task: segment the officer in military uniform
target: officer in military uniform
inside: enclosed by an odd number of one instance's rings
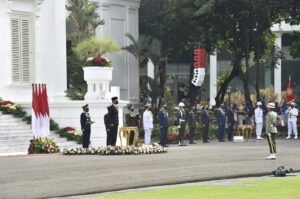
[[[276,158],[276,144],[275,139],[277,132],[276,123],[277,125],[277,117],[278,117],[277,113],[274,112],[275,104],[273,103],[268,103],[267,107],[269,110],[266,117],[266,132],[269,146],[270,150],[270,155],[266,157],[266,159],[271,160],[275,160]]]
[[[83,148],[88,148],[90,143],[91,126],[94,122],[91,121],[91,117],[90,117],[88,104],[87,104],[81,108],[83,108],[83,113],[81,113],[80,119],[82,134],[83,132]]]
[[[291,137],[291,136],[292,130],[295,136],[294,139],[298,139],[297,124],[298,109],[294,106],[297,105],[293,102],[292,102],[286,112],[288,117],[288,136],[285,138],[290,139]]]
[[[128,106],[129,112],[125,115],[126,125],[128,127],[138,127],[139,122],[140,118],[139,114],[134,112],[134,108],[131,104],[131,106]],[[132,131],[130,132],[129,145],[132,145],[133,144],[134,136],[134,131]]]
[[[177,120],[179,131],[179,143],[178,141],[179,146],[187,146],[184,143],[184,137],[186,122],[186,111],[184,110],[184,106],[185,106],[183,102],[180,102],[179,105],[179,110],[177,114]]]
[[[203,137],[203,143],[209,143],[208,139],[209,127],[209,121],[208,106],[203,106],[202,109],[200,116],[200,121],[202,125]]]
[[[115,146],[116,145],[118,129],[119,121],[118,112],[119,114],[118,107],[118,97],[114,97],[110,99],[112,100],[112,105],[108,107],[107,106],[108,112],[108,116],[109,126],[110,128],[109,127],[108,139],[107,137],[108,143],[106,144],[113,146]]]
[[[225,126],[226,116],[224,108],[224,105],[220,105],[222,106],[218,108],[215,113],[216,114],[216,118],[218,127],[217,133],[217,137],[219,141],[220,142],[224,142],[224,136]]]
[[[234,118],[234,114],[233,107],[230,105],[227,111],[227,116],[228,132],[228,141],[233,141],[233,129],[235,122],[236,122]]]
[[[158,115],[158,120],[160,127],[160,142],[161,146],[165,147],[169,147],[167,145],[167,138],[169,123],[169,115],[167,111],[167,104],[163,105],[161,109],[159,110]]]
[[[189,136],[190,144],[197,144],[194,141],[195,136],[196,122],[196,107],[194,106],[193,105],[188,115],[188,120],[189,132]]]

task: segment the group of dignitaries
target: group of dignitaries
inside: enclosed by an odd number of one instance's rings
[[[276,126],[280,125],[284,127],[285,123],[288,127],[288,134],[287,139],[290,139],[292,134],[294,134],[294,139],[298,139],[297,124],[298,110],[295,103],[292,102],[285,108],[280,109],[282,118],[276,110],[276,104],[271,102],[266,105],[267,111],[264,110],[262,102],[257,102],[257,106],[254,111],[254,115],[256,130],[256,138],[259,140],[263,139],[262,136],[263,125],[265,128],[270,150],[270,155],[265,159],[276,159],[276,148],[275,135],[277,134],[277,130]],[[184,138],[186,127],[188,124],[189,138],[189,143],[194,144],[196,125],[197,121],[201,123],[203,135],[203,143],[208,143],[209,137],[208,137],[210,118],[208,111],[208,106],[201,107],[201,113],[197,114],[197,110],[195,106],[192,106],[189,111],[185,107],[184,103],[180,102],[178,106],[177,113],[178,137],[178,146],[187,146],[184,142]],[[224,142],[225,136],[225,126],[227,126],[227,137],[228,141],[233,141],[234,131],[234,127],[237,122],[236,110],[234,105],[226,106],[223,104],[218,107],[215,107],[214,111],[218,128],[217,131],[217,138],[219,142]],[[144,144],[147,145],[151,144],[151,136],[153,128],[153,116],[151,103],[147,104],[144,112],[142,118],[134,111],[134,107],[131,105],[128,106],[128,112],[125,116],[125,126],[134,127],[139,127],[141,118],[142,120],[144,131]],[[118,98],[113,96],[112,100],[112,104],[107,108],[107,112],[104,117],[104,121],[107,133],[107,139],[106,144],[112,146],[116,146],[119,122],[119,117]],[[163,105],[158,112],[157,117],[160,128],[160,144],[165,147],[167,147],[167,139],[169,124],[169,115],[167,105]],[[83,112],[80,117],[81,127],[83,134],[83,147],[88,149],[90,141],[91,124],[95,123],[91,119],[88,104],[83,107]],[[134,136],[134,132],[131,132],[129,144],[133,144]]]
[[[118,97],[113,97],[112,100],[112,105],[106,108],[108,112],[104,115],[104,122],[107,134],[107,138],[106,143],[108,145],[114,146],[116,145],[119,122],[119,118],[118,115],[119,111],[118,106]],[[94,122],[92,121],[89,112],[89,108],[87,103],[86,105],[81,108],[83,108],[83,112],[81,114],[80,118],[81,128],[83,135],[83,148],[88,148],[90,143],[91,126]]]
[[[196,107],[192,107],[189,113],[185,108],[185,104],[181,101],[178,106],[177,116],[178,132],[178,146],[187,146],[184,142],[184,138],[186,126],[187,124],[189,128],[189,144],[195,144],[194,140],[195,138],[196,122],[200,120],[202,125],[203,131],[203,142],[208,144],[208,135],[209,121],[208,106],[202,108],[201,112],[200,117],[196,114]],[[168,147],[167,143],[167,139],[169,124],[169,117],[168,108],[166,104],[160,108],[158,112],[157,117],[160,129],[160,144],[165,147]],[[147,145],[151,143],[151,135],[153,128],[153,115],[151,111],[151,104],[147,104],[146,109],[143,114],[143,125],[145,134],[144,137],[145,144]]]

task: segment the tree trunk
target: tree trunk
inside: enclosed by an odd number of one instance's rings
[[[258,59],[256,62],[256,83],[255,87],[256,91],[256,97],[257,101],[260,101],[261,100],[260,91],[260,86],[259,82],[260,78],[260,73],[259,71],[260,67],[260,63]]]
[[[227,89],[228,86],[231,81],[240,74],[241,70],[241,56],[239,55],[235,55],[237,56],[234,56],[233,64],[233,68],[230,74],[226,80],[223,83],[217,93],[217,96],[215,98],[217,108],[224,100],[224,99]]]
[[[158,105],[160,108],[162,101],[162,100],[164,97],[165,92],[166,76],[166,62],[162,62],[159,64],[160,70],[160,74],[159,79],[160,77],[159,93],[159,101]]]
[[[243,80],[244,94],[246,104],[249,104],[252,109],[253,107],[252,102],[250,94],[249,85],[249,55],[246,55],[246,70],[244,74],[243,71],[240,75],[242,80]]]

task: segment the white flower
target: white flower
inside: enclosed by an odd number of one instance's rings
[[[88,59],[87,57],[87,62],[93,61],[94,57],[89,57]]]

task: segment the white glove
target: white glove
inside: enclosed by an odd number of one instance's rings
[[[179,128],[182,126],[178,125],[178,129]]]

